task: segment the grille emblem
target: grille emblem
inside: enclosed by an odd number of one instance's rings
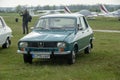
[[[39,47],[43,47],[43,43],[41,42],[39,42]]]

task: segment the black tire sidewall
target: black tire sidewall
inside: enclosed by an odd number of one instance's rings
[[[23,57],[24,63],[28,63],[32,64],[32,55],[30,54],[23,54]]]

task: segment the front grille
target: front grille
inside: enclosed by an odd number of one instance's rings
[[[57,46],[57,42],[28,42],[28,47],[36,47],[49,48],[47,47],[52,48],[58,47]]]
[[[44,42],[44,47],[57,47],[57,42]]]

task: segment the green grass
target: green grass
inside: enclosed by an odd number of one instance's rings
[[[94,20],[88,20],[88,21],[90,25],[93,29],[100,29],[113,30],[120,30],[120,20],[119,22],[117,18],[115,18],[101,17],[96,17],[96,19]]]
[[[0,80],[120,80],[120,47],[119,49],[120,41],[120,34],[118,33],[103,33],[95,32],[94,37],[95,35],[94,46],[94,47],[91,53],[92,54],[87,55],[82,53],[81,55],[78,55],[77,59],[75,64],[71,65],[69,65],[65,62],[61,61],[57,61],[54,63],[53,63],[50,61],[41,61],[37,59],[35,59],[33,64],[32,65],[23,63],[22,55],[16,53],[17,51],[17,43],[20,38],[24,36],[22,33],[22,28],[21,24],[22,24],[20,15],[13,15],[15,16],[8,14],[2,14],[2,15],[5,19],[6,23],[12,28],[13,32],[12,45],[7,49],[2,49],[0,46]],[[94,29],[105,29],[102,27],[107,25],[105,24],[100,24],[100,22],[104,22],[104,18],[97,18],[97,20],[91,20],[89,21],[90,25],[94,25],[92,26]],[[116,25],[120,25],[119,24],[120,22],[116,22],[118,20],[109,18],[106,22],[112,24],[116,23]],[[29,27],[35,26],[34,25],[35,21],[39,18],[35,17],[34,17],[31,23],[29,23]],[[19,21],[17,24],[15,21],[16,16],[18,19],[19,17]],[[117,31],[118,29],[119,31],[119,26],[116,27],[115,25]],[[113,25],[112,28],[109,29],[115,29]],[[99,26],[101,27],[99,28],[98,26]],[[10,16],[5,16],[8,15]]]

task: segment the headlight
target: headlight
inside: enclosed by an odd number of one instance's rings
[[[20,42],[19,45],[19,47],[27,47],[28,45],[28,43],[26,42]]]
[[[57,45],[58,48],[65,48],[65,43],[63,42],[58,42]]]

